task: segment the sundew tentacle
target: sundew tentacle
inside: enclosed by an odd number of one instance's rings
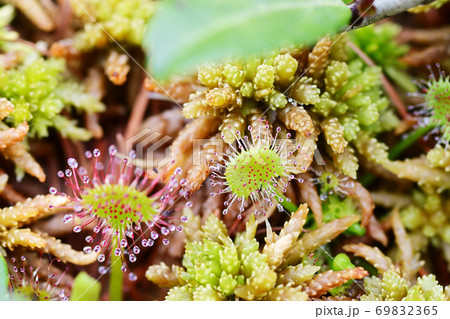
[[[92,232],[85,237],[86,245],[82,250],[86,253],[98,253],[98,262],[104,262],[108,257],[107,251],[122,259],[122,270],[127,271],[127,260],[132,263],[136,261],[142,247],[151,247],[158,239],[165,245],[169,244],[168,236],[171,232],[182,231],[182,226],[172,222],[177,218],[171,216],[174,211],[182,208],[173,208],[175,203],[181,198],[181,186],[176,177],[182,173],[180,168],[174,170],[174,174],[164,186],[160,186],[165,172],[147,172],[140,168],[136,167],[132,164],[137,155],[132,150],[127,157],[119,155],[115,146],[111,146],[108,151],[109,159],[105,166],[101,160],[101,151],[95,148],[93,152],[87,151],[85,156],[92,163],[91,172],[80,166],[74,158],[68,158],[69,169],[58,172],[58,176],[63,179],[71,189],[71,195],[60,193],[70,198],[71,202],[70,207],[74,213],[64,215],[63,222],[75,222],[74,233],[80,233],[86,225],[93,224]],[[58,193],[55,187],[50,187],[50,193],[54,194]],[[130,273],[128,277],[136,279],[134,274]],[[191,202],[187,202],[185,206],[192,206]],[[106,267],[102,267],[99,271],[104,272]],[[186,218],[182,216],[181,221],[186,222]]]
[[[413,115],[417,117],[421,126],[432,126],[436,128],[429,133],[440,135],[436,138],[437,142],[443,144],[448,148],[450,141],[450,77],[445,75],[445,74],[440,68],[439,64],[435,64],[438,70],[438,76],[436,76],[431,67],[427,66],[430,72],[429,80],[419,82],[418,85],[420,92],[414,93],[412,95],[421,97],[425,100],[422,104],[416,105],[411,107],[413,111]]]
[[[214,163],[211,168],[213,178],[212,182],[213,186],[219,186],[220,190],[210,195],[213,196],[228,193],[228,197],[224,203],[225,207],[222,214],[226,214],[233,203],[238,202],[239,210],[238,219],[242,218],[242,214],[245,209],[245,203],[249,198],[256,206],[255,214],[265,214],[268,207],[276,204],[279,210],[283,210],[280,198],[276,195],[286,191],[287,184],[295,177],[291,173],[295,166],[293,155],[300,147],[291,141],[289,133],[286,139],[277,140],[277,135],[280,129],[276,129],[276,134],[273,138],[269,126],[262,118],[259,122],[248,127],[249,136],[241,136],[240,132],[236,132],[236,141],[234,145],[230,144],[223,154],[216,154],[221,162]]]
[[[69,300],[68,296],[64,289],[58,289],[58,286],[65,273],[65,270],[57,279],[55,273],[48,273],[46,280],[41,280],[39,272],[40,268],[39,267],[35,268],[28,264],[26,257],[21,256],[19,262],[15,257],[11,258],[12,268],[9,274],[9,289],[13,300],[40,301],[53,301],[60,300],[65,301]],[[53,261],[49,264],[48,269],[50,271],[50,266]]]

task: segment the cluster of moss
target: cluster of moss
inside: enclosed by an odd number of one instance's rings
[[[245,117],[258,108],[266,108],[277,109],[285,107],[288,102],[284,92],[295,79],[295,75],[298,69],[298,61],[288,51],[274,52],[263,57],[252,57],[245,60],[239,60],[216,64],[206,64],[198,69],[198,80],[206,88],[190,96],[190,100],[184,104],[183,114],[188,118],[195,118],[203,116],[223,117],[224,124],[221,129],[223,134],[229,128],[236,132],[245,130],[246,124]]]
[[[402,30],[400,26],[391,22],[387,22],[381,24],[368,26],[364,28],[357,29],[347,34],[350,40],[356,45],[377,65],[381,67],[386,75],[403,89],[409,92],[415,92],[415,85],[411,82],[410,77],[405,71],[405,65],[401,62],[401,58],[408,52],[409,48],[407,45],[397,43],[396,38]],[[350,50],[348,55],[353,59],[358,58],[354,52]]]
[[[403,208],[401,211],[402,220],[405,226],[411,233],[412,238],[415,239],[416,249],[425,248],[427,244],[431,242],[434,246],[439,247],[444,243],[450,245],[450,201],[446,193],[440,194],[433,192],[429,192],[414,190],[412,196],[413,203]]]
[[[31,137],[48,137],[48,129],[52,127],[57,129],[62,135],[75,140],[87,140],[91,138],[90,132],[85,129],[76,126],[76,122],[63,115],[63,111],[69,111],[72,106],[78,111],[85,111],[89,113],[104,111],[104,105],[95,97],[86,92],[85,88],[74,79],[70,78],[64,60],[52,58],[44,58],[36,49],[24,44],[6,41],[19,38],[16,32],[8,30],[8,25],[14,17],[14,8],[8,5],[1,8],[0,21],[1,33],[5,36],[0,43],[3,58],[0,64],[0,96],[8,99],[14,105],[14,110],[6,120],[8,124],[16,126],[23,122],[29,122]]]
[[[318,102],[313,106],[312,111],[324,117],[337,117],[340,123],[344,128],[344,136],[347,142],[355,140],[359,131],[362,130],[378,133],[382,130],[389,130],[395,127],[399,122],[392,110],[388,108],[389,102],[382,94],[380,83],[380,68],[364,66],[363,62],[359,60],[354,60],[349,63],[333,60],[329,64],[325,72],[325,91],[320,97],[317,93]]]
[[[281,110],[286,109],[288,113],[297,110],[296,104],[307,109],[306,117],[315,119],[316,128],[323,132],[326,141],[330,146],[330,152],[337,167],[347,175],[355,178],[358,167],[358,162],[353,149],[349,144],[357,139],[359,132],[363,131],[372,136],[384,131],[391,130],[399,125],[399,120],[381,90],[381,68],[365,66],[361,60],[354,56],[349,60],[346,51],[346,38],[341,39],[332,45],[332,41],[325,37],[308,53],[308,49],[282,50],[277,53],[273,53],[263,58],[253,57],[245,60],[205,65],[198,70],[198,80],[205,87],[191,95],[189,101],[184,104],[183,114],[188,118],[195,118],[204,116],[221,118],[223,123],[220,129],[227,142],[233,142],[228,131],[244,131],[247,123],[247,115],[268,109],[277,110],[279,118],[283,120],[286,116]],[[304,61],[305,53],[309,62]]]
[[[357,214],[358,210],[356,205],[354,201],[349,197],[340,198],[338,195],[334,194],[329,196],[322,204],[323,216],[323,222],[327,223],[333,220],[352,215]],[[361,236],[365,234],[366,230],[361,226],[359,222],[356,222],[347,229],[343,234]]]
[[[437,281],[435,275],[428,275],[417,279],[417,283],[414,285],[410,285],[407,280],[403,278],[394,270],[387,270],[382,276],[382,278],[376,277],[366,277],[364,280],[364,290],[368,293],[360,297],[362,301],[445,301],[447,298],[444,292],[444,288]]]
[[[436,144],[434,148],[429,151],[426,156],[429,163],[431,167],[444,169],[446,172],[450,172],[450,151],[439,144]]]
[[[352,278],[359,278],[367,274],[364,270],[356,268],[345,254],[336,257],[329,268],[325,265],[327,259],[319,246],[328,242],[346,229],[354,222],[355,218],[345,218],[326,225],[312,232],[307,236],[300,236],[300,230],[305,222],[308,210],[304,204],[291,217],[279,235],[271,232],[270,225],[267,221],[266,244],[260,253],[260,244],[255,238],[257,224],[253,213],[246,225],[246,231],[236,235],[234,241],[230,238],[223,222],[211,214],[200,229],[200,219],[191,215],[189,219],[191,224],[186,227],[187,242],[182,262],[184,268],[176,266],[169,267],[163,263],[149,267],[145,277],[162,287],[171,287],[165,300],[231,300],[235,299],[250,300],[305,300],[309,297],[313,297],[345,290]],[[345,287],[339,288],[347,283]]]
[[[36,51],[27,54],[19,64],[12,68],[6,69],[0,65],[0,94],[14,104],[14,110],[9,119],[15,126],[27,120],[31,128],[29,134],[40,138],[48,136],[48,128],[53,127],[60,131],[62,135],[77,140],[88,140],[92,136],[87,130],[77,127],[74,121],[69,119],[61,114],[63,110],[67,110],[72,106],[79,111],[94,112],[103,111],[104,105],[93,96],[85,92],[83,86],[72,80],[65,79],[64,74],[66,67],[64,61],[52,58],[44,59]]]
[[[263,125],[280,138],[293,136],[295,149],[286,153],[307,159],[304,164],[293,160],[288,182],[279,186],[287,195],[291,190],[289,182],[308,170],[318,147],[327,152],[332,161],[318,177],[319,191],[313,186],[301,194],[319,208],[321,218],[312,223],[307,217],[309,210],[306,205],[293,209],[295,199],[285,199],[281,192],[272,198],[279,209],[288,203],[292,214],[279,233],[273,232],[267,218],[265,244],[256,239],[257,217],[250,215],[244,231],[232,236],[223,221],[211,213],[201,226],[199,216],[190,215],[185,231],[187,239],[181,266],[151,265],[145,276],[157,285],[170,288],[165,300],[305,300],[327,296],[350,297],[349,289],[355,281],[368,275],[367,271],[354,265],[347,255],[339,254],[332,258],[334,248],[340,248],[340,242],[334,240],[341,234],[363,236],[367,232],[360,224],[360,212],[365,210],[369,220],[374,208],[363,208],[362,201],[372,207],[371,197],[353,185],[340,190],[341,177],[357,179],[360,157],[377,164],[380,171],[385,169],[397,176],[419,184],[421,191],[414,191],[408,204],[400,209],[402,220],[417,250],[424,250],[428,242],[440,248],[450,247],[450,202],[447,191],[450,187],[450,153],[446,146],[438,144],[423,157],[396,162],[390,157],[389,148],[378,135],[401,125],[382,89],[383,72],[401,88],[409,92],[415,89],[399,60],[409,48],[394,41],[401,29],[391,22],[359,29],[332,40],[327,36],[319,40],[314,47],[285,48],[280,51],[200,66],[196,79],[170,83],[171,89],[185,92],[197,89],[183,106],[183,114],[187,119],[208,118],[205,125],[191,126],[181,132],[176,143],[184,146],[172,149],[188,167],[188,149],[193,139],[221,138],[230,143],[245,135],[257,140],[256,125]],[[9,28],[14,12],[13,6],[0,7],[0,97],[12,105],[2,118],[2,132],[28,122],[30,137],[45,138],[54,127],[63,137],[86,141],[93,137],[89,131],[78,126],[72,118],[80,112],[95,113],[104,110],[104,105],[72,77],[64,60],[44,56],[45,44],[20,43],[18,34]],[[55,46],[74,68],[84,65],[81,52],[108,48],[116,41],[125,47],[141,45],[147,23],[155,11],[155,0],[79,0],[71,2],[74,17],[71,41],[56,42]],[[377,254],[379,248],[357,245],[354,253],[378,264],[379,277],[366,277],[364,283],[365,294],[360,300],[446,300],[444,289],[432,274],[411,282],[421,264],[409,267],[407,280],[392,267],[393,262]],[[424,100],[430,111],[421,113],[434,128],[440,128],[444,139],[449,141],[450,131],[448,104],[449,78],[443,76],[427,88],[430,93]],[[101,63],[92,63],[88,72],[77,70],[82,74],[100,70],[99,64],[114,84],[124,84],[130,68],[127,56],[112,51]],[[27,213],[19,204],[4,217],[3,233],[17,234],[3,245],[10,250],[19,235],[27,234],[29,248],[42,248],[50,243],[48,236],[35,246],[30,245],[33,232],[15,228],[20,224],[11,222]],[[196,176],[197,190],[210,173],[214,161],[219,161],[221,156],[208,145],[207,163],[200,165]],[[409,255],[409,238],[403,228],[393,222],[400,254]],[[369,66],[351,47],[352,43],[361,49],[377,66]],[[98,96],[103,95],[106,85],[96,83],[94,90]],[[88,56],[104,59],[103,51]],[[375,221],[373,230],[385,234]],[[441,5],[448,0],[437,0],[433,6]],[[31,290],[23,293],[33,296]]]
[[[145,32],[146,24],[153,13],[155,9],[155,3],[151,0],[79,0],[77,1],[71,1],[72,7],[75,14],[83,23],[83,29],[76,34],[74,38],[74,45],[78,50],[86,51],[97,48],[102,48],[115,41],[125,44],[140,46]]]
[[[187,242],[182,262],[184,268],[177,273],[176,286],[171,289],[165,299],[170,300],[224,300],[239,297],[247,300],[262,299],[276,283],[277,275],[269,266],[267,262],[267,257],[259,252],[259,244],[255,238],[256,225],[254,221],[247,224],[247,232],[239,233],[233,242],[228,235],[225,225],[215,215],[210,215],[201,229],[201,240]],[[147,272],[147,278],[158,283],[159,277],[154,275],[162,266],[153,266],[153,271]]]

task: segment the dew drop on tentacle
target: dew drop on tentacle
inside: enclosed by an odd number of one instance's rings
[[[67,162],[69,166],[70,167],[74,169],[78,168],[78,164],[79,165],[77,161],[73,158],[69,158],[67,161]]]
[[[126,230],[125,233],[126,236],[130,238],[134,238],[134,234],[132,230]]]
[[[169,234],[169,229],[166,227],[162,227],[161,230],[161,234],[166,236],[167,235]]]
[[[114,156],[117,152],[117,147],[114,145],[110,145],[108,149],[109,154],[110,156]],[[95,153],[95,150],[94,151]]]
[[[100,150],[96,148],[96,149],[93,150],[93,153],[94,157],[98,158],[101,154]]]
[[[139,278],[136,277],[138,276],[136,275],[132,272],[130,272],[128,276],[129,280],[131,281],[135,281]]]
[[[98,261],[100,262],[104,262],[105,260],[105,255],[104,254],[100,254],[97,258]]]
[[[73,207],[73,210],[78,213],[82,211],[83,207],[80,203],[75,203]]]
[[[155,231],[151,231],[150,237],[154,240],[158,239],[159,238],[159,234]]]
[[[62,218],[63,223],[68,223],[72,221],[73,219],[73,215],[71,214],[66,214],[63,218],[63,220]]]
[[[106,274],[108,270],[108,268],[102,265],[103,266],[99,266],[98,268],[98,272],[102,275]]]

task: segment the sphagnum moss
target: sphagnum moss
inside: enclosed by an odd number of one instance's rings
[[[165,300],[231,300],[235,298],[246,300],[303,300],[324,295],[334,288],[339,287],[352,279],[360,279],[369,274],[360,267],[352,267],[351,263],[337,261],[342,268],[321,272],[321,266],[312,265],[307,257],[303,261],[302,258],[311,254],[322,244],[347,228],[352,219],[342,219],[329,224],[309,235],[300,236],[308,211],[307,205],[301,205],[286,223],[279,234],[272,232],[270,224],[266,222],[266,243],[261,254],[259,244],[255,238],[257,226],[255,215],[251,215],[244,232],[238,233],[234,241],[229,237],[225,224],[211,213],[201,228],[199,239],[189,235],[183,260],[184,269],[176,266],[169,267],[163,264],[148,267],[146,278],[161,286],[171,287]],[[194,225],[186,225],[187,229],[200,227],[200,220],[187,211]],[[340,228],[337,232],[331,233],[327,231],[329,227]],[[308,245],[308,240],[302,241],[305,237],[311,237],[314,244]]]
[[[378,240],[389,255],[400,254],[400,267],[373,245],[353,244],[343,247],[374,265],[379,276],[366,279],[366,288],[372,299],[443,300],[443,287],[437,283],[444,271],[419,278],[416,273],[430,270],[435,254],[423,254],[431,246],[450,260],[447,196],[450,186],[446,100],[448,76],[441,74],[422,85],[423,104],[408,114],[402,111],[396,99],[406,101],[401,88],[410,91],[411,82],[399,60],[408,48],[394,41],[401,28],[386,23],[375,27],[362,28],[350,34],[323,37],[312,47],[298,46],[201,66],[196,74],[163,85],[178,103],[184,103],[183,112],[191,121],[172,144],[172,163],[165,171],[154,175],[135,168],[131,163],[143,163],[145,159],[129,159],[127,163],[117,153],[112,157],[109,177],[94,154],[87,153],[92,167],[83,168],[71,157],[68,171],[59,173],[74,191],[69,195],[49,195],[26,200],[19,190],[30,196],[39,191],[26,178],[19,184],[12,179],[8,162],[0,173],[0,195],[11,207],[0,211],[1,254],[16,254],[18,249],[37,249],[79,267],[106,259],[99,269],[102,276],[107,270],[109,252],[112,266],[108,291],[103,291],[102,299],[141,298],[140,282],[123,281],[130,285],[122,289],[122,266],[136,268],[182,256],[182,236],[187,238],[182,266],[161,264],[149,268],[147,276],[158,285],[171,288],[166,299],[201,300],[339,300],[359,298],[356,288],[368,271],[354,266],[359,259],[338,253],[343,242]],[[134,62],[142,62],[140,49],[147,19],[151,19],[157,3],[150,0],[72,0],[73,17],[69,19],[69,2],[27,1],[10,1],[25,15],[14,19],[14,7],[6,4],[0,8],[0,65],[3,72],[0,78],[0,153],[16,164],[19,179],[21,169],[43,181],[57,163],[46,153],[50,144],[74,156],[84,152],[83,146],[65,139],[84,140],[103,146],[115,133],[121,150],[130,146],[120,136],[123,120],[130,114],[126,132],[136,130],[144,113],[155,115],[172,102],[152,91],[150,101],[142,89],[135,98],[136,88],[143,85]],[[185,233],[172,234],[170,246],[162,245],[149,249],[131,266],[141,248],[176,228],[168,219],[177,217],[170,207],[179,195],[179,187],[184,187],[182,194],[204,203],[195,207]],[[421,34],[421,30],[410,31],[416,42],[424,34],[428,37],[418,60],[437,59],[447,69],[442,53],[447,51],[446,28]],[[55,227],[52,216],[63,209],[68,210],[65,221],[74,220],[75,232],[81,231],[88,242],[82,251],[74,250],[78,236],[67,227]],[[196,139],[210,139],[200,150],[201,165],[193,165]],[[317,184],[306,180],[323,161],[327,164]],[[223,180],[222,191],[204,183],[214,167],[215,183]],[[405,119],[401,123],[381,88],[382,81],[386,91]],[[168,120],[171,130],[161,129],[161,135],[174,135],[182,126]],[[284,213],[275,214],[271,205],[279,204],[292,213],[286,223]],[[422,125],[404,140],[396,133],[411,130],[412,121]],[[360,185],[368,171],[377,176],[376,184]],[[263,119],[271,140],[253,128]],[[369,191],[385,188],[383,196],[379,191],[375,211]],[[285,151],[276,139],[288,139],[292,136],[292,148]],[[222,142],[236,147],[225,152],[214,150],[215,145]],[[360,220],[367,232],[363,237],[352,229]],[[245,214],[253,199],[257,211],[267,215]],[[385,218],[386,208],[395,211],[381,225],[376,218]],[[248,221],[246,231],[241,223],[229,215],[237,215]],[[395,242],[387,242],[391,224],[396,238]],[[359,47],[365,54],[357,58],[350,48]],[[313,209],[315,222],[309,216],[303,200]],[[104,109],[101,99],[109,106],[103,115],[94,114]],[[171,179],[172,172],[185,179],[177,182]],[[112,44],[119,44],[127,53],[116,51]],[[423,141],[417,142],[426,131],[431,131]],[[411,68],[411,74],[418,75],[422,70]],[[231,213],[226,216],[220,214],[225,207]],[[405,63],[416,62],[408,54]],[[401,191],[386,194],[394,186]],[[336,238],[342,232],[351,239]],[[88,130],[76,124],[84,121]],[[426,258],[425,270],[420,258]]]

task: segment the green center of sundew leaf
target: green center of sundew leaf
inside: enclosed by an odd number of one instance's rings
[[[335,190],[339,185],[339,180],[337,176],[331,173],[327,172],[323,172],[319,179],[321,186],[321,192],[325,194]]]
[[[133,224],[139,223],[143,221],[151,221],[158,211],[154,204],[155,200],[147,196],[144,192],[140,191],[133,187],[121,184],[102,184],[88,190],[86,194],[82,196],[82,201],[91,213],[97,217],[106,219],[113,231],[117,230],[120,232],[128,228]]]
[[[441,126],[441,130],[444,134],[444,139],[449,140],[450,138],[450,83],[449,78],[442,77],[438,80],[432,82],[425,96],[425,101],[428,106],[432,109],[432,122],[440,126]]]
[[[37,289],[35,288],[28,285],[30,284],[26,284],[21,287],[15,288],[13,294],[19,299],[23,299],[29,301],[48,301],[52,299],[52,297],[48,291],[44,290]]]
[[[261,147],[259,148],[254,148],[243,152],[231,159],[227,166],[225,173],[225,177],[233,194],[246,199],[253,193],[261,189],[268,190],[272,188],[271,181],[273,179],[283,175],[285,169],[282,163],[282,158],[273,150],[269,148]]]

